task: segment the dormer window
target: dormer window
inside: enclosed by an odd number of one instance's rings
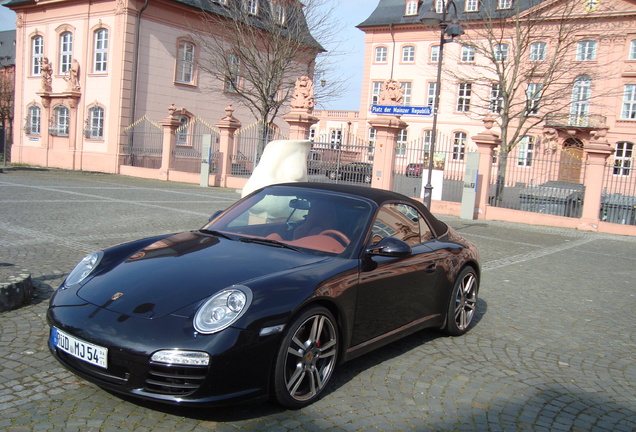
[[[406,10],[405,14],[406,16],[410,16],[417,15],[419,2],[418,0],[407,0],[406,5]]]
[[[511,9],[512,7],[512,0],[498,0],[498,4],[497,9]]]

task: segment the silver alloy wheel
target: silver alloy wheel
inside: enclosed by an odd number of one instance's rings
[[[334,369],[337,355],[338,342],[336,329],[330,318],[321,314],[315,314],[306,319],[297,329],[290,341],[285,358],[284,371],[284,379],[288,394],[297,401],[305,401],[316,397],[326,385]]]
[[[464,274],[457,290],[455,301],[454,318],[457,328],[461,331],[465,331],[469,326],[473,318],[475,312],[477,299],[477,280],[473,272],[468,272]]]

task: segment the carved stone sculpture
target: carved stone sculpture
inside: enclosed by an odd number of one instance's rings
[[[307,76],[301,76],[296,80],[295,87],[291,102],[291,107],[294,108],[305,109],[309,110],[313,109],[315,104],[314,95],[314,86],[312,80]]]

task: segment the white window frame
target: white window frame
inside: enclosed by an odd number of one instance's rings
[[[431,46],[430,56],[430,60],[428,60],[432,63],[438,63],[439,61],[440,46],[438,45],[435,45]]]
[[[405,63],[413,63],[415,60],[415,47],[412,45],[407,45],[402,48],[402,62]]]
[[[193,84],[194,80],[195,48],[196,49],[195,44],[187,40],[179,41],[177,56],[177,68],[175,81],[182,84]]]
[[[459,83],[458,87],[458,91],[456,109],[457,112],[469,112],[470,110],[472,90],[472,83]]]
[[[372,93],[371,95],[372,105],[376,105],[379,101],[379,98],[382,91],[383,82],[379,81],[375,81],[373,82],[372,83]]]
[[[419,1],[417,0],[409,0],[406,5],[406,10],[405,14],[406,16],[410,16],[417,15],[418,13],[418,7]]]
[[[41,108],[37,105],[32,105],[28,107],[28,120],[26,133],[29,135],[41,135]]]
[[[406,154],[406,149],[408,141],[408,129],[401,129],[398,133],[395,151],[395,155],[400,157],[404,157]]]
[[[412,82],[400,82],[400,86],[402,90],[403,94],[402,95],[402,101],[404,106],[409,106],[411,101],[412,91]]]
[[[511,9],[512,7],[512,0],[498,0],[497,7],[497,9]]]
[[[461,62],[466,63],[474,63],[475,61],[475,46],[473,45],[463,45],[461,49]]]
[[[104,140],[104,124],[105,112],[104,108],[98,105],[95,105],[89,108],[88,129],[86,138],[96,140]]]
[[[258,6],[259,0],[243,0],[246,12],[251,15],[257,15],[258,13]]]
[[[226,78],[225,85],[225,91],[229,93],[237,93],[240,88],[240,58],[234,54],[228,54],[228,64],[229,74]]]
[[[534,154],[535,142],[535,136],[525,135],[521,140],[518,145],[517,166],[522,167],[531,167],[533,159]]]
[[[457,161],[463,161],[465,156],[467,136],[465,132],[458,131],[453,133],[453,139],[452,160]]]
[[[437,82],[429,82],[427,85],[427,106],[433,107],[435,106],[436,92]]]
[[[542,95],[542,90],[543,84],[539,83],[529,83],[526,90],[526,115],[538,115],[540,107],[540,103]]]
[[[576,60],[579,61],[592,61],[596,60],[597,42],[592,40],[584,40],[586,41],[581,41],[577,43],[577,47]]]
[[[282,26],[286,25],[286,9],[284,5],[277,3],[271,2],[270,5],[271,5],[271,9],[272,15],[276,22],[278,24]]]
[[[629,61],[630,60],[636,60],[636,40],[632,40],[630,43],[630,48],[628,56]]]
[[[190,119],[187,115],[178,115],[177,120],[182,124],[177,129],[175,133],[175,145],[186,146],[190,145],[188,139],[189,137]]]
[[[500,113],[502,109],[503,105],[503,98],[501,95],[500,83],[492,83],[491,86],[490,91],[489,108],[489,112],[494,113]]]
[[[547,45],[545,42],[539,41],[540,42],[535,42],[531,44],[530,49],[530,61],[546,61]]]
[[[375,48],[375,63],[385,63],[387,62],[388,54],[388,48],[385,46],[379,46]]]
[[[94,45],[93,68],[93,73],[107,73],[108,55],[108,43],[109,33],[108,29],[100,28],[94,32]]]
[[[44,56],[44,40],[42,36],[37,35],[33,37],[31,41],[32,59],[32,65],[31,72],[33,76],[37,76],[41,75],[41,62]]]
[[[375,145],[376,141],[377,130],[375,128],[371,127],[370,127],[368,131],[368,142],[369,140],[368,151],[369,155],[373,154],[374,152]]]
[[[504,62],[508,60],[508,44],[498,44],[494,46],[494,57],[496,61],[499,61]]]
[[[478,10],[479,0],[465,0],[465,4],[464,9],[465,12],[478,12]]]
[[[589,115],[591,92],[591,84],[592,82],[590,77],[586,75],[580,75],[575,80],[572,91],[570,111],[570,120],[569,122],[571,126],[587,126]]]
[[[69,136],[70,112],[68,107],[64,105],[58,105],[54,107],[53,112],[55,125],[54,128],[54,135],[59,136]]]
[[[330,147],[333,149],[338,149],[341,147],[343,134],[341,129],[332,129],[329,134],[330,140]]]
[[[633,164],[634,147],[634,143],[626,141],[621,141],[616,143],[616,149],[614,154],[614,158],[613,175],[626,177],[630,176]]]
[[[73,52],[73,33],[69,31],[66,31],[60,34],[59,41],[59,48],[60,52],[59,59],[59,73],[64,74],[70,70],[72,62]]]
[[[442,14],[444,11],[445,5],[447,1],[448,0],[436,0],[435,7],[435,9],[438,14]]]
[[[621,120],[636,120],[636,84],[629,84],[624,87],[622,110],[621,115]]]

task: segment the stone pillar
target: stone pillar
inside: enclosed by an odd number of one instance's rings
[[[160,171],[160,177],[165,180],[168,180],[169,171],[174,157],[173,152],[175,148],[176,141],[176,137],[175,133],[177,128],[181,126],[181,122],[173,116],[176,109],[173,103],[168,109],[169,115],[159,122],[163,130],[163,135],[162,140],[163,144],[162,149],[162,159]]]
[[[313,125],[319,121],[319,119],[311,114],[312,110],[311,109],[297,108],[292,108],[292,110],[287,114],[282,117],[290,126],[289,140],[307,140],[309,136],[309,131],[312,125]]]
[[[613,154],[614,150],[604,137],[607,130],[603,130],[600,132],[592,133],[592,138],[584,147],[584,151],[587,156],[587,160],[588,164],[585,171],[584,186],[585,184],[585,197],[583,207],[581,222],[579,228],[583,230],[596,231],[598,228],[605,170],[607,159]]]
[[[484,123],[486,130],[472,137],[473,140],[477,146],[480,155],[478,171],[478,181],[475,212],[477,219],[485,219],[486,206],[489,204],[489,193],[492,169],[492,162],[495,148],[502,144],[498,134],[490,129],[494,124],[494,119],[486,116]]]
[[[373,158],[372,187],[388,190],[392,190],[393,184],[393,174],[395,166],[395,150],[400,130],[405,129],[408,125],[397,116],[380,116],[369,120],[369,125],[376,129],[376,138]]]
[[[218,186],[227,187],[227,179],[231,174],[231,157],[234,152],[234,134],[241,126],[241,122],[233,116],[234,109],[230,104],[225,110],[225,115],[215,126],[219,128],[220,132],[219,143],[219,153],[217,163],[217,174],[220,180]]]

